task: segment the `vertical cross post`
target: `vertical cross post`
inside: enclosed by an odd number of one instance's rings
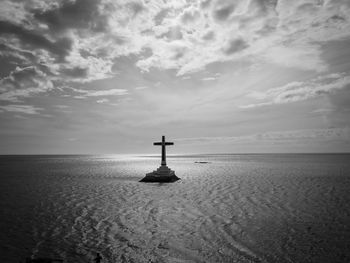
[[[166,142],[165,140],[165,136],[162,136],[162,141],[160,142],[155,142],[152,144],[157,145],[161,145],[162,147],[162,152],[161,163],[162,167],[164,165],[165,167],[166,163],[166,146],[169,145],[174,145],[174,143],[172,142]]]

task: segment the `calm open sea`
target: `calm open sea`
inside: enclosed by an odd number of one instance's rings
[[[26,257],[50,257],[61,258],[68,262],[92,262],[97,252],[101,253],[104,262],[280,262],[350,262],[350,155],[272,154],[261,155],[211,155],[179,156],[168,159],[168,165],[183,180],[170,184],[147,184],[138,182],[145,174],[159,167],[159,157],[95,156],[0,156],[0,263],[18,262]],[[210,163],[194,163],[205,160]]]

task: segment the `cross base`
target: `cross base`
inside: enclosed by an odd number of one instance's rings
[[[180,179],[176,176],[174,171],[169,168],[165,165],[161,165],[158,169],[150,173],[145,174],[147,175],[139,182],[174,182]]]

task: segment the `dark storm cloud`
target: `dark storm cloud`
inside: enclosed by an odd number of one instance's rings
[[[39,34],[35,31],[26,29],[24,27],[17,25],[4,21],[0,21],[0,35],[10,35],[14,36],[20,40],[22,45],[30,49],[44,49],[56,55],[60,60],[64,58],[69,52],[71,48],[72,42],[69,38],[62,38],[54,42]]]
[[[27,54],[22,55],[24,54],[22,53],[29,53],[28,55],[32,55],[29,52],[23,52],[17,51],[5,44],[0,44],[0,66],[1,64],[0,71],[0,78],[3,78],[9,75],[14,68],[19,64],[24,63],[22,62],[27,63],[28,61],[26,57]]]
[[[2,79],[0,83],[3,85],[1,86],[5,86],[9,89],[13,89],[11,88],[18,89],[25,88],[31,86],[35,83],[37,78],[42,78],[46,76],[43,72],[39,70],[35,67],[33,66],[29,66],[31,67],[21,68],[17,67],[16,69],[12,71],[8,77]]]
[[[39,20],[47,24],[52,30],[63,31],[67,29],[74,28],[82,29],[84,28],[92,30],[97,32],[104,31],[107,26],[107,17],[99,12],[99,7],[100,1],[96,0],[76,0],[75,2],[71,2],[65,1],[59,8],[46,11],[37,11],[34,13],[34,17]]]
[[[27,61],[27,58],[34,58],[34,55],[29,51],[16,49],[14,46],[10,46],[9,44],[1,43],[0,46],[0,56],[9,60],[8,62],[14,64],[19,61]],[[13,59],[16,61],[11,61]],[[1,36],[1,32],[0,34]]]
[[[66,76],[76,78],[83,78],[87,77],[88,73],[88,69],[87,68],[77,67],[73,67],[75,68],[67,69],[62,69],[61,72],[63,74]]]
[[[0,78],[5,78],[11,75],[12,72],[16,72],[16,68],[28,68],[28,64],[34,66],[40,71],[46,74],[47,77],[54,76],[56,71],[52,69],[49,64],[45,64],[40,58],[35,55],[35,52],[18,48],[14,46],[9,46],[9,44],[0,44]],[[56,60],[56,62],[62,62],[62,58],[61,60]],[[33,50],[32,45],[31,48]]]
[[[47,74],[42,71],[34,66],[24,67],[25,68],[17,67],[6,77],[0,80],[0,85],[1,89],[0,96],[0,100],[3,101],[20,102],[19,98],[29,97],[34,94],[45,92],[53,88],[53,82],[48,78]]]
[[[1,92],[0,100],[15,102],[24,97],[34,96],[39,93],[48,91],[56,85],[72,81],[79,82],[85,82],[103,78],[110,73],[110,58],[102,59],[99,50],[106,50],[105,54],[109,54],[108,50],[111,40],[99,33],[107,30],[109,11],[114,10],[113,5],[103,4],[98,0],[85,0],[41,1],[36,1],[30,4],[29,1],[16,1],[16,5],[8,1],[0,1],[0,85]],[[117,43],[123,44],[124,39],[112,35]],[[140,11],[137,6],[133,6],[136,13]],[[84,37],[84,41],[78,41]],[[93,38],[96,34],[98,38]]]

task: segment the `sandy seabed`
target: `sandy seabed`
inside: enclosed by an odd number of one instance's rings
[[[18,262],[26,257],[57,257],[69,262],[92,262],[96,252],[101,253],[104,262],[287,262],[350,262],[350,155],[214,155],[180,156],[168,159],[168,164],[182,180],[169,184],[146,184],[138,182],[144,175],[159,166],[157,158],[143,157],[80,156],[0,156],[0,206],[1,210],[0,225],[0,262]],[[210,163],[194,163],[197,161],[207,161]]]

